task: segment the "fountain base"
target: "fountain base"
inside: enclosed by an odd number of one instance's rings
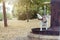
[[[60,40],[60,36],[56,36],[48,35],[43,35],[30,33],[28,36],[29,39],[32,40]]]
[[[31,33],[36,34],[47,35],[54,35],[59,36],[60,34],[59,35],[60,31],[59,28],[53,28],[55,29],[49,28],[47,31],[44,27],[41,32],[40,29],[41,28],[33,28]]]

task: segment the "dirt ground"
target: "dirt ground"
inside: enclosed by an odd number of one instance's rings
[[[40,26],[40,24],[38,23],[40,23],[38,19],[32,19],[34,20],[30,20],[28,23],[26,20],[21,21],[23,20],[8,20],[8,27],[4,27],[4,25],[3,21],[0,21],[0,40],[12,40],[18,37],[26,37],[30,32],[32,28],[39,28]]]

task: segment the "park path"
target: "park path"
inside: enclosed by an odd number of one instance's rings
[[[14,40],[18,39],[19,40],[19,39],[27,37],[27,36],[30,32],[32,28],[40,27],[39,26],[39,20],[35,19],[31,20],[29,21],[31,22],[27,22],[26,20],[21,21],[23,20],[8,20],[8,27],[4,27],[3,25],[3,21],[0,21],[0,40],[13,40],[14,38]]]

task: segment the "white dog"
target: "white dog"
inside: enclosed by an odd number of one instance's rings
[[[40,23],[40,30],[41,32],[43,27],[44,29],[44,25],[47,31],[47,25],[48,27],[47,20],[46,16],[43,16],[43,17],[39,14],[37,14],[38,19],[41,20]]]

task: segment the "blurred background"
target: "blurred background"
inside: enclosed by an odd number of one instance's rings
[[[5,0],[5,4],[6,8],[7,19],[12,20],[10,19],[17,18],[19,20],[34,19],[37,18],[36,13],[39,13],[40,15],[44,15],[44,10],[45,11],[47,12],[45,13],[46,15],[50,15],[50,3],[49,5],[50,0]],[[0,20],[3,20],[3,3],[2,5],[3,1],[2,3],[3,0],[1,0],[0,5]],[[45,5],[46,7],[45,6],[46,10],[44,8]]]
[[[23,40],[23,39],[25,40],[28,34],[30,33],[32,28],[40,28],[41,24],[40,24],[40,20],[37,19],[37,15],[36,14],[39,13],[41,16],[46,15],[46,17],[48,18],[48,27],[50,27],[50,14],[52,13],[50,12],[51,8],[50,8],[50,0],[0,0],[0,40]],[[6,26],[7,26],[7,27]],[[20,39],[21,38],[21,39]],[[24,38],[25,38],[25,39]]]

